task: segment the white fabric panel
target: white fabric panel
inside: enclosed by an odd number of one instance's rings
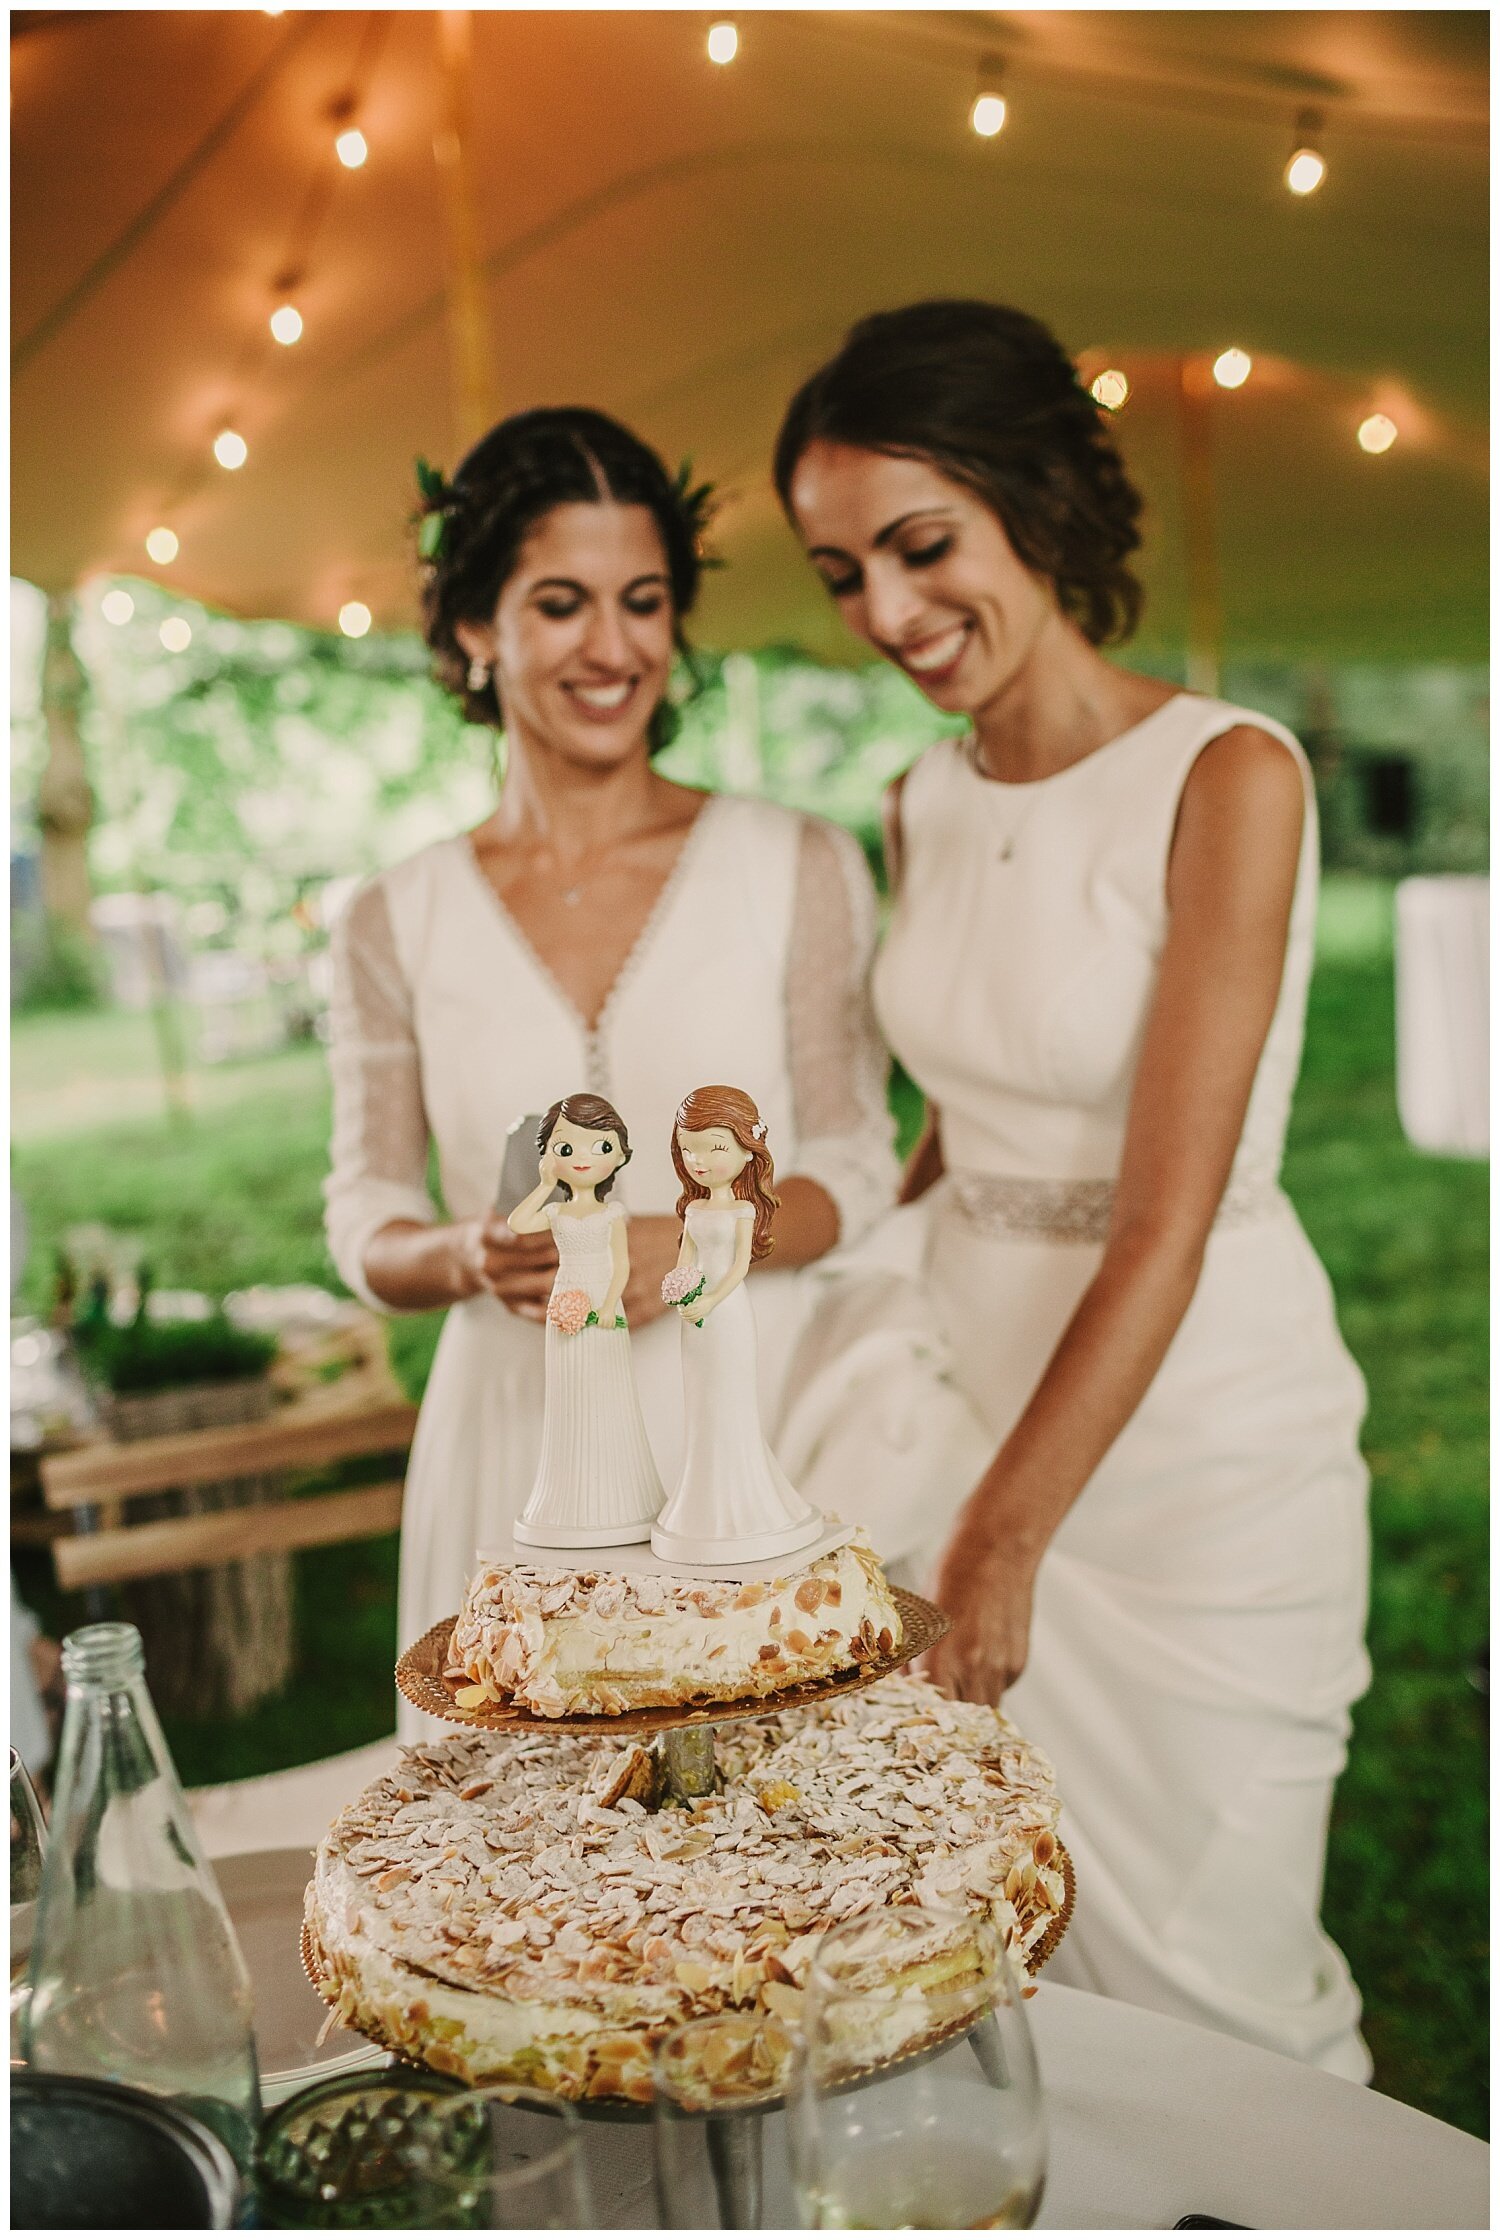
[[[1489,880],[1480,876],[1415,877],[1401,882],[1396,892],[1396,1018],[1397,1104],[1403,1128],[1415,1148],[1432,1153],[1485,1158],[1489,1147]]]

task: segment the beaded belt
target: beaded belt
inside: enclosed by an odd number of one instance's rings
[[[1116,1186],[1109,1180],[1057,1180],[997,1175],[970,1170],[950,1172],[953,1202],[968,1225],[986,1236],[1026,1237],[1080,1243],[1103,1243],[1107,1239]],[[1240,1226],[1267,1216],[1280,1199],[1279,1187],[1272,1181],[1231,1178],[1213,1222],[1216,1229]]]

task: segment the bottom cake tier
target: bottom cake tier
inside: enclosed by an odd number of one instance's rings
[[[471,2082],[531,2082],[568,2097],[650,2098],[653,2049],[681,2021],[729,2010],[795,2020],[815,1942],[825,1929],[869,1908],[911,1902],[992,1915],[1029,1968],[1054,1946],[1069,1903],[1051,1768],[997,1711],[950,1701],[925,1682],[894,1677],[823,1706],[742,1720],[716,1734],[723,1788],[689,1809],[648,1810],[653,1768],[646,1748],[560,1733],[468,1734],[411,1749],[339,1817],[321,1844],[306,1903],[306,1948],[311,1970],[340,2020],[394,2050]],[[910,2006],[910,2047],[924,2042],[920,1999]]]

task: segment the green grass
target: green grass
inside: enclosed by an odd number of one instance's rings
[[[1486,1706],[1466,1677],[1486,1630],[1487,1496],[1487,1167],[1422,1157],[1403,1142],[1394,1109],[1390,891],[1376,882],[1333,880],[1327,885],[1304,1071],[1293,1121],[1286,1182],[1336,1283],[1345,1333],[1369,1380],[1375,1559],[1371,1636],[1377,1678],[1360,1710],[1332,1830],[1326,1914],[1366,1995],[1366,2024],[1381,2088],[1477,2133],[1486,2130]],[[322,1057],[312,1049],[195,1076],[195,1118],[166,1120],[149,1021],[74,1015],[18,1022],[15,1037],[15,1172],[35,1239],[24,1292],[33,1306],[45,1299],[51,1244],[70,1223],[100,1219],[149,1240],[159,1282],[217,1289],[251,1281],[332,1280],[322,1241],[320,1193],[328,1125]],[[300,1668],[286,1696],[237,1724],[173,1722],[171,1743],[190,1782],[249,1774],[373,1740],[391,1727],[396,1551],[393,1538],[298,1558]],[[426,1316],[395,1324],[393,1354],[410,1389],[421,1389],[438,1322]],[[21,1558],[22,1584],[55,1626],[78,1622],[79,1605],[57,1595],[41,1558]],[[908,1130],[917,1106],[903,1086],[897,1108]]]

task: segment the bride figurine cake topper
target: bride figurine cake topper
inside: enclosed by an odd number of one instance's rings
[[[683,1187],[677,1210],[684,1223],[677,1267],[663,1280],[662,1295],[680,1314],[685,1408],[685,1454],[677,1487],[650,1534],[653,1548],[664,1559],[695,1565],[752,1562],[794,1553],[822,1537],[827,1521],[788,1481],[766,1444],[758,1411],[756,1325],[744,1281],[753,1263],[769,1254],[777,1199],[765,1125],[753,1100],[742,1090],[717,1084],[696,1090],[684,1099],[676,1115],[671,1156]]]
[[[629,1275],[627,1223],[623,1207],[605,1202],[631,1151],[627,1129],[616,1109],[601,1097],[579,1092],[557,1101],[544,1116],[538,1130],[539,1182],[507,1218],[518,1236],[552,1231],[560,1264],[548,1304],[545,1337],[545,1397],[541,1455],[531,1493],[513,1534],[518,1546],[574,1549],[645,1542],[663,1501],[663,1490],[646,1435],[631,1363],[629,1335],[620,1303]],[[559,1183],[568,1194],[565,1203],[546,1203]]]

